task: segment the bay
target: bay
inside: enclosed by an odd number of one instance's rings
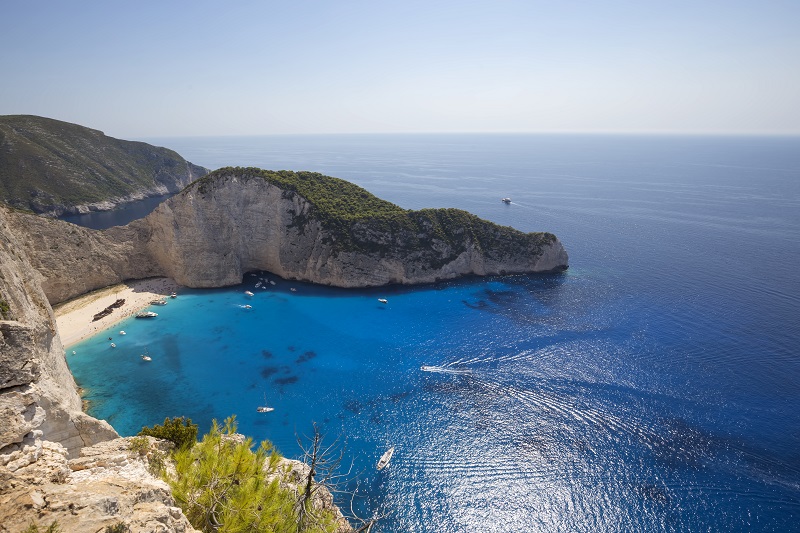
[[[470,279],[419,287],[343,290],[285,281],[265,272],[245,277],[241,286],[211,290],[186,290],[159,311],[157,320],[125,322],[126,337],[107,331],[76,346],[68,360],[94,415],[106,419],[127,436],[168,416],[189,415],[205,431],[212,420],[236,414],[241,432],[274,442],[288,457],[298,453],[296,439],[318,422],[330,438],[346,437],[346,457],[356,465],[345,489],[357,490],[356,508],[363,514],[386,513],[380,531],[793,531],[800,506],[800,280],[796,273],[800,252],[800,144],[797,137],[708,137],[537,135],[346,135],[146,139],[176,150],[188,160],[213,169],[226,165],[316,171],[350,180],[405,208],[456,207],[525,231],[552,231],[570,252],[570,269],[564,274]],[[390,466],[378,474],[373,466],[387,447],[397,447]],[[265,415],[254,411],[265,399],[277,410]],[[154,360],[148,363],[137,357],[146,347]],[[113,336],[118,347],[111,351],[106,337]],[[276,283],[256,288],[262,277]]]

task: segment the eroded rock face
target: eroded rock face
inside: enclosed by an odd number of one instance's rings
[[[390,284],[420,284],[472,274],[484,275],[556,271],[567,268],[568,256],[561,243],[551,234],[509,234],[509,229],[482,222],[480,240],[462,228],[456,228],[444,237],[440,226],[431,223],[422,212],[411,215],[412,227],[379,223],[369,219],[355,221],[343,232],[317,215],[313,205],[297,192],[282,188],[258,176],[249,175],[242,169],[214,172],[214,177],[199,181],[161,205],[136,226],[149,235],[147,247],[154,262],[160,264],[166,275],[185,285],[193,287],[215,287],[240,283],[246,271],[265,270],[285,278],[343,287],[363,287]],[[348,246],[337,245],[346,237]]]
[[[37,459],[11,469],[0,465],[0,533],[22,532],[33,522],[43,531],[56,521],[61,531],[78,533],[104,531],[106,527],[124,524],[131,533],[162,532],[191,533],[196,531],[176,505],[167,484],[150,473],[147,456],[130,449],[130,439],[119,438],[81,449],[79,457],[70,459],[61,445],[36,438],[28,443],[29,453]],[[166,450],[169,444],[148,437],[152,447]]]
[[[118,436],[106,422],[96,420],[82,413],[80,400],[75,383],[68,369],[50,305],[40,284],[42,278],[30,263],[23,242],[32,238],[9,220],[15,218],[10,211],[0,207],[0,300],[4,320],[0,321],[0,410],[3,422],[0,432],[0,465],[21,465],[32,458],[28,450],[35,431],[44,439],[62,444],[69,453],[75,453],[79,448]]]

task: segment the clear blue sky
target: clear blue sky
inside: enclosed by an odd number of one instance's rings
[[[121,138],[194,135],[239,135],[288,133],[407,132],[553,132],[800,133],[800,0],[540,1],[413,1],[151,1],[121,2],[0,0],[0,114],[36,114],[86,125]]]

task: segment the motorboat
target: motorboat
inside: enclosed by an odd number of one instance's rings
[[[158,316],[158,314],[154,312],[150,311],[142,311],[137,313],[136,313],[135,317],[138,318],[154,318]]]
[[[163,298],[159,299],[156,299],[151,301],[149,304],[163,306],[168,304],[167,300]]]
[[[296,288],[292,288],[294,287],[290,288],[291,293],[292,292],[296,292]]]
[[[170,298],[177,298],[177,293],[173,292],[172,294],[171,292]]]
[[[250,297],[254,296],[254,293],[248,290],[247,289],[244,293],[245,295]]]
[[[120,330],[119,334],[122,335],[126,335],[126,332],[124,330]]]
[[[423,371],[430,372],[430,371],[434,371],[435,367],[426,365],[423,365],[419,368]]]
[[[388,302],[388,300],[383,298],[379,298],[378,301],[383,304],[387,304]]]
[[[152,359],[149,355],[143,354],[140,356],[142,360],[147,361],[152,361]]]
[[[111,348],[116,348],[116,344],[112,342],[110,345]]]
[[[383,454],[377,464],[377,470],[379,471],[386,467],[391,459],[393,455],[395,448],[391,447]]]
[[[510,204],[511,202],[511,198],[505,197],[507,198],[502,198],[501,201],[506,204]]]
[[[276,285],[275,281],[271,280],[269,281],[270,285],[274,285],[272,286]]]

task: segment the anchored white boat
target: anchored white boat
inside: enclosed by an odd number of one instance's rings
[[[162,306],[167,305],[168,302],[167,301],[165,298],[161,298],[161,299],[152,300],[150,303],[153,305],[158,305]]]
[[[377,465],[377,470],[381,470],[387,466],[393,455],[395,448],[391,447],[382,455]]]
[[[265,413],[270,412],[275,410],[273,409],[275,408],[264,405],[262,406],[258,406],[255,410],[259,413]],[[266,396],[264,393],[264,401],[266,405]]]
[[[247,296],[251,296],[250,297],[254,296],[254,293],[248,290],[243,293]]]
[[[158,314],[154,312],[150,311],[141,311],[134,316],[137,318],[154,318],[158,316]]]
[[[388,302],[388,300],[383,298],[379,298],[378,301],[383,304],[387,304]]]

